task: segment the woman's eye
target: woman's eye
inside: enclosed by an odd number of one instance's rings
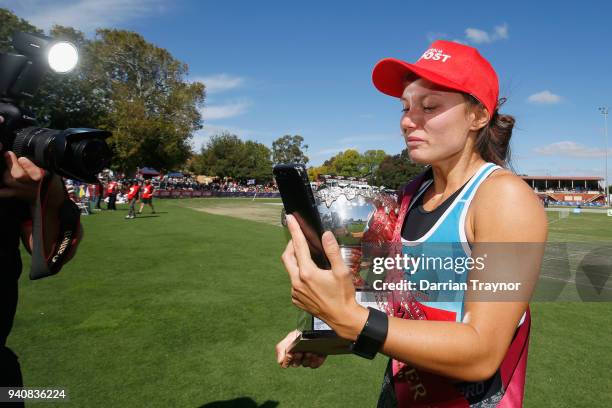
[[[425,106],[423,107],[424,111],[429,112],[433,111],[437,107],[433,106]]]
[[[405,113],[409,112],[410,108],[409,107],[405,107],[400,110],[404,113]]]

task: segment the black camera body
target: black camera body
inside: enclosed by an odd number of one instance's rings
[[[5,120],[0,126],[0,152],[11,150],[19,157],[26,157],[42,168],[69,178],[91,183],[97,182],[97,173],[110,165],[111,152],[105,141],[112,133],[103,130],[83,128],[72,128],[60,130],[37,127],[35,118],[19,106],[19,101],[32,96],[38,87],[44,75],[49,69],[45,60],[54,40],[44,36],[16,32],[13,38],[13,46],[20,54],[0,53],[0,115]]]

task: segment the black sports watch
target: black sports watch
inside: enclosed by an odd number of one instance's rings
[[[356,341],[351,343],[350,350],[357,355],[367,359],[373,359],[382,346],[387,336],[388,328],[388,317],[386,313],[368,306],[369,312],[368,318],[363,328]]]

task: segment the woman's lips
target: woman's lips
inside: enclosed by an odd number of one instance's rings
[[[423,140],[425,139],[418,138],[420,137],[411,136],[407,138],[406,141],[408,145],[415,145],[426,142]]]

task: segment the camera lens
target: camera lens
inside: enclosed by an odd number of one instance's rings
[[[52,170],[61,162],[65,148],[65,140],[62,136],[60,131],[52,129],[33,127],[27,127],[16,132],[14,141],[11,150],[19,157],[26,157],[38,166],[44,168]]]
[[[86,139],[75,143],[70,144],[71,154],[73,165],[76,169],[80,170],[79,173],[90,175],[94,175],[98,173],[109,166],[111,154],[110,150],[105,142],[99,139]]]
[[[109,166],[112,154],[104,139],[108,136],[108,132],[95,129],[67,129],[63,131],[36,127],[27,127],[16,132],[11,149],[19,157],[26,157],[33,161],[36,165],[66,177],[88,182],[95,182],[97,173]]]

